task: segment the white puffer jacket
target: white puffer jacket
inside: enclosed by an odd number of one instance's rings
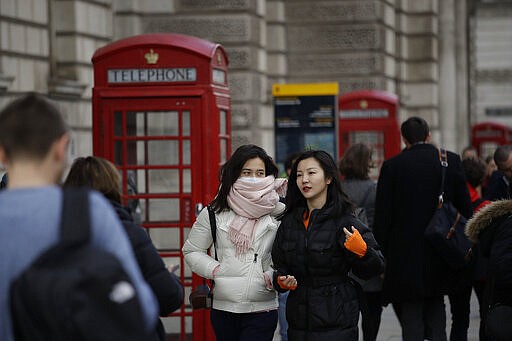
[[[254,238],[252,246],[246,254],[240,257],[236,257],[234,244],[228,238],[228,228],[235,215],[234,211],[228,210],[215,214],[217,226],[217,239],[216,244],[219,263],[207,253],[208,248],[213,247],[213,242],[208,212],[206,208],[202,210],[193,225],[187,240],[182,249],[186,262],[193,272],[204,278],[212,279],[212,273],[216,266],[221,264],[215,276],[215,282],[213,308],[234,313],[246,313],[277,309],[278,305],[276,292],[272,289],[267,289],[264,272],[268,273],[270,280],[273,274],[271,252],[274,239],[280,222],[274,218],[284,210],[284,204],[279,202],[273,212],[258,219],[256,224]]]

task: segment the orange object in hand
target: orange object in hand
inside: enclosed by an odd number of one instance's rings
[[[360,257],[362,257],[366,254],[367,246],[366,242],[365,242],[357,229],[355,229],[352,225],[352,232],[345,242],[344,245],[347,249]],[[348,230],[344,228],[345,233],[347,234]]]
[[[277,281],[278,285],[283,289],[288,290],[295,290],[297,287],[296,281],[295,284],[288,284],[284,282],[287,281],[288,281],[289,276],[278,276]],[[284,279],[281,278],[285,277],[284,278]]]

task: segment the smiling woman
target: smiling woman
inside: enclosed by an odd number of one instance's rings
[[[349,279],[348,274],[350,270],[359,277],[366,279],[381,273],[383,269],[383,257],[370,230],[354,216],[353,207],[341,187],[336,164],[330,155],[324,151],[307,151],[299,155],[291,171],[286,199],[287,206],[272,249],[272,257],[276,271],[274,282],[277,290],[282,293],[291,289],[287,302],[288,338],[292,340],[358,340],[358,320],[360,309],[359,296],[355,284]]]
[[[327,190],[328,186],[331,182],[331,178],[326,178],[323,170],[318,161],[314,158],[309,158],[301,161],[297,166],[297,186],[299,187],[300,191],[306,200],[310,210],[317,209],[321,209],[325,204],[327,197]]]

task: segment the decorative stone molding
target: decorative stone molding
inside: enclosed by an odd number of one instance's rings
[[[143,18],[141,26],[144,32],[171,32],[191,35],[212,41],[224,43],[229,42],[246,42],[253,41],[259,43],[260,39],[260,33],[252,30],[255,26],[252,22],[251,17],[239,15],[224,15],[226,16],[214,15],[216,16],[198,17],[171,17]]]
[[[256,1],[252,0],[180,0],[178,6],[179,10],[189,10],[197,12],[197,11],[214,10],[256,10]]]
[[[50,96],[55,97],[80,98],[87,86],[87,84],[81,83],[77,81],[73,80],[63,79],[50,79],[48,83],[48,91]]]
[[[349,74],[363,74],[374,73],[383,71],[383,63],[384,55],[376,53],[356,53],[352,54],[325,54],[295,55],[289,56],[288,63],[289,75],[301,74],[306,75],[313,74],[317,75],[322,74],[338,75]]]
[[[289,51],[310,51],[315,50],[324,52],[326,51],[354,49],[376,49],[382,47],[383,41],[381,38],[382,33],[377,24],[359,25],[334,25],[310,26],[292,26],[288,28],[288,37],[287,42]]]
[[[286,18],[289,23],[300,22],[298,23],[311,22],[350,22],[368,20],[374,21],[378,19],[377,14],[379,7],[377,1],[342,1],[322,2],[286,3]]]
[[[0,92],[5,92],[11,85],[15,78],[16,77],[8,75],[1,73],[0,74]]]
[[[497,70],[477,70],[476,73],[476,80],[479,82],[497,82],[501,83],[506,82],[511,83],[512,81],[512,69],[499,69]]]

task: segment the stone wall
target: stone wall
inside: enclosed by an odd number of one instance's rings
[[[373,0],[351,1],[300,1],[285,1],[285,7],[288,61],[287,81],[291,83],[331,81],[339,82],[341,93],[362,89],[376,89],[394,92],[395,88],[395,46],[393,26],[394,22],[394,10],[392,5],[384,1]]]
[[[342,93],[359,89],[379,89],[398,94],[400,99],[400,119],[419,114],[431,123],[435,141],[458,151],[468,143],[470,124],[486,120],[493,120],[511,124],[512,48],[510,44],[512,28],[512,3],[500,0],[472,1],[467,9],[465,0],[226,0],[1,0],[0,5],[0,105],[23,91],[36,91],[45,93],[62,105],[70,119],[76,139],[74,150],[78,156],[91,153],[90,101],[93,79],[90,58],[96,49],[120,38],[151,32],[175,32],[193,35],[220,43],[226,48],[230,61],[229,81],[232,93],[233,147],[249,142],[263,145],[272,155],[274,147],[271,85],[277,83],[338,81]],[[468,33],[467,12],[471,23]]]
[[[512,126],[512,7],[512,3],[501,1],[487,1],[478,3],[473,12],[471,30],[472,35],[471,56],[472,73],[471,102],[471,113],[474,121],[494,121]]]

